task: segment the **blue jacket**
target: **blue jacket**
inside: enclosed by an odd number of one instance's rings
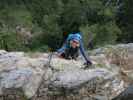
[[[84,50],[82,38],[81,33],[76,33],[74,34],[69,34],[68,38],[67,38],[65,43],[64,43],[63,47],[58,50],[59,54],[60,53],[66,52],[65,51],[66,48],[70,48],[69,41],[72,40],[78,40],[80,43],[80,48],[79,46],[80,50],[80,51],[82,55],[86,61],[86,62],[90,62],[91,63],[90,61],[85,54],[85,50]]]

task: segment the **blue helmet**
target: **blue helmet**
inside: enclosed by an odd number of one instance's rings
[[[71,34],[69,35],[67,40],[69,41],[72,40],[80,41],[82,39],[82,35],[81,37],[80,31],[79,33]]]

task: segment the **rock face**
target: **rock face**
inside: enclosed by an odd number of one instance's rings
[[[25,57],[23,52],[13,52],[9,53],[5,52],[2,51],[0,54],[0,93],[1,95],[5,93],[6,90],[13,89],[21,89],[27,97],[32,97],[35,93],[36,89],[37,91],[38,86],[42,79],[41,78],[45,72],[47,70],[44,70],[46,66],[46,61],[45,59],[37,58],[36,59],[32,58]]]
[[[124,75],[128,76],[129,80],[133,81],[133,73],[132,75],[133,71],[133,43],[128,43],[130,44],[125,44],[111,45],[101,48],[99,48],[95,50],[94,49],[91,53],[96,56],[103,55],[105,56],[105,60],[108,60],[107,64],[108,62],[109,64],[108,64],[110,67],[110,64],[115,64],[116,65],[120,67],[123,74],[126,74]]]
[[[7,52],[3,50],[0,50],[0,100],[26,100],[30,99],[31,100],[109,100],[119,95],[124,90],[127,85],[125,81],[121,76],[121,70],[119,66],[119,65],[110,62],[107,57],[103,52],[101,53],[96,54],[90,57],[92,60],[94,64],[91,68],[85,69],[84,70],[83,60],[79,59],[78,61],[61,59],[53,55],[51,60],[49,57],[50,54],[44,54],[40,53],[36,54],[29,54],[21,52]],[[130,48],[130,52],[132,52],[131,46]],[[118,99],[113,99],[116,100],[120,100]]]
[[[119,95],[113,99],[111,100],[133,100],[133,85],[129,86],[129,87],[124,90],[126,91],[124,91]]]

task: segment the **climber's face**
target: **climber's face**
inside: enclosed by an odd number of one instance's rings
[[[79,41],[73,40],[71,40],[70,43],[71,47],[74,48],[81,46],[80,45]]]

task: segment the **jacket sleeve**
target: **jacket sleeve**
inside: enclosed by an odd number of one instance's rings
[[[62,53],[65,52],[66,46],[66,42],[61,48],[57,50],[58,53]]]
[[[90,62],[91,63],[90,59],[88,58],[87,57],[85,53],[84,46],[83,47],[83,42],[84,41],[80,40],[80,51],[86,62]]]
[[[62,53],[66,51],[65,50],[67,47],[67,43],[65,42],[61,48],[57,50],[58,53]]]

